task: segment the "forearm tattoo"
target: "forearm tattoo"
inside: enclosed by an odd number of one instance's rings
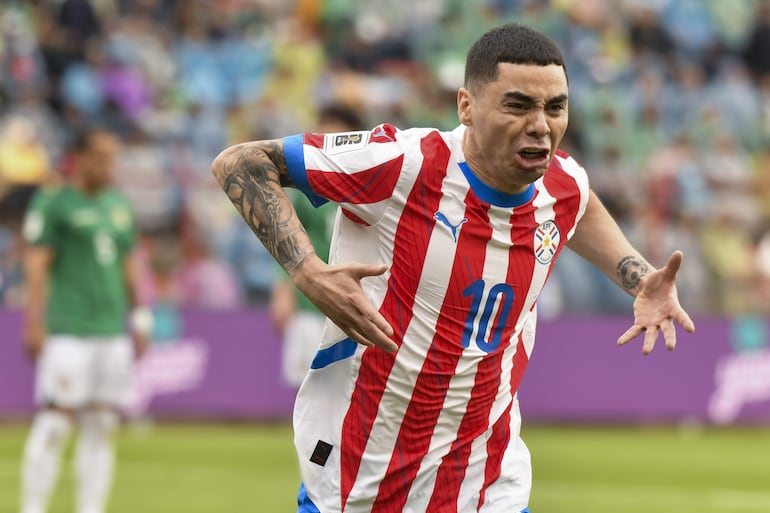
[[[220,166],[215,166],[214,173],[228,197],[252,230],[278,262],[291,275],[300,268],[306,257],[314,253],[313,248],[305,231],[295,213],[288,198],[283,190],[283,186],[292,185],[287,176],[285,159],[279,143],[271,141],[260,144],[253,143],[233,148]]]
[[[632,291],[638,287],[643,277],[647,275],[648,271],[648,265],[636,256],[626,256],[620,260],[616,268],[617,270],[617,275],[623,288],[628,291]]]

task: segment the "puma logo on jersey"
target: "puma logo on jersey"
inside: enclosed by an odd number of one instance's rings
[[[372,140],[378,140],[375,142],[383,142],[383,140],[391,142],[395,140],[385,129],[384,127],[380,126],[372,133]]]
[[[459,223],[455,225],[451,223],[447,217],[439,211],[434,212],[434,219],[438,221],[443,224],[449,228],[453,237],[454,241],[456,244],[459,231],[461,226],[469,220],[467,218],[463,218]]]

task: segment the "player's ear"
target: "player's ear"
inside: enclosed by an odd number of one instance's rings
[[[464,87],[462,87],[458,90],[457,97],[458,118],[463,125],[470,126],[472,123],[470,111],[471,95],[470,91]]]

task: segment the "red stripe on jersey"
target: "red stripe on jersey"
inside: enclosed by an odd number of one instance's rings
[[[575,223],[580,201],[580,193],[576,181],[555,161],[553,161],[543,181],[547,191],[556,201],[554,206],[555,222],[563,234],[564,241],[557,250],[554,261],[566,243],[566,233],[571,230]],[[485,473],[485,482],[480,497],[479,508],[483,505],[486,489],[500,477],[502,461],[505,449],[510,441],[510,405],[508,411],[495,425],[492,436],[487,445],[488,458]],[[520,334],[514,359],[510,384],[512,393],[516,392],[520,384],[529,360],[524,343],[522,334]],[[512,235],[514,242],[518,239],[527,248],[524,253],[531,257],[534,251],[534,240],[527,226],[536,227],[534,216],[521,227],[514,216]],[[553,262],[547,270],[549,276],[553,268]],[[530,268],[528,272],[531,278],[534,269]],[[535,261],[530,260],[533,267]]]
[[[454,511],[470,453],[472,441],[488,429],[490,410],[499,390],[502,357],[515,333],[515,328],[522,311],[534,272],[535,260],[532,248],[533,244],[532,229],[535,225],[534,206],[530,203],[522,207],[522,213],[514,212],[511,217],[511,236],[513,244],[508,254],[509,260],[506,282],[514,288],[513,302],[509,312],[497,311],[496,322],[491,325],[496,326],[501,315],[507,316],[502,334],[502,341],[499,347],[479,364],[476,376],[476,381],[457,436],[450,453],[451,457],[446,457],[442,462],[436,483],[436,489],[442,492],[432,496],[428,511],[435,513]],[[527,361],[522,362],[515,357],[513,372],[522,374]],[[505,447],[498,447],[494,450],[504,451]],[[516,352],[523,351],[523,347],[519,347]],[[515,392],[516,388],[512,388],[511,395]]]
[[[520,334],[516,349],[511,377],[511,388],[512,392],[517,391],[529,361],[524,344],[523,338]]]
[[[450,152],[438,133],[432,133],[423,139],[421,146],[424,159],[423,166],[409,195],[396,231],[394,246],[393,263],[387,291],[380,310],[395,330],[394,340],[400,344],[407,326],[411,321],[415,296],[434,224],[433,214],[437,210],[441,197],[441,185],[446,173]],[[363,354],[355,387],[342,427],[341,452],[341,507],[343,511],[355,482],[363,454],[396,356],[377,349],[366,349]]]
[[[487,488],[501,476],[502,462],[506,449],[509,445],[510,441],[510,429],[512,401],[508,406],[503,414],[492,427],[492,434],[487,443],[487,458],[483,486],[481,490],[477,509],[480,510],[485,501],[485,495]]]
[[[326,171],[307,169],[307,178],[312,190],[319,195],[337,203],[367,204],[374,203],[387,199],[392,195],[403,164],[404,155],[403,154],[372,168],[354,173],[338,173]]]
[[[515,324],[523,314],[522,309],[526,300],[532,281],[536,263],[534,247],[534,233],[538,225],[535,216],[535,209],[534,200],[519,208],[514,210],[510,218],[511,228],[510,236],[513,244],[509,252],[509,269],[508,276],[509,282],[514,288],[514,300],[512,308],[511,317]],[[512,331],[509,336],[513,335]]]
[[[325,138],[324,134],[316,133],[303,133],[303,144],[316,148],[320,149],[324,149],[324,144]]]
[[[557,160],[553,159],[549,168],[545,174],[543,184],[550,195],[556,199],[554,207],[555,218],[554,220],[561,232],[562,242],[559,246],[555,255],[554,260],[560,253],[562,248],[566,246],[568,233],[575,224],[580,204],[580,191],[575,179],[565,171]]]
[[[371,226],[366,221],[362,219],[354,213],[344,208],[341,208],[343,215],[352,221],[358,224],[361,224],[367,226]]]
[[[571,159],[575,161],[579,166],[584,167],[577,159],[563,150],[557,150],[554,154],[564,159]]]
[[[466,470],[472,447],[473,440],[488,429],[488,416],[500,383],[499,378],[501,358],[504,352],[498,351],[484,358],[480,364],[476,376],[476,381],[468,405],[468,411],[462,420],[457,436],[449,452],[443,459],[439,468],[434,488],[426,513],[442,513],[453,512],[457,510],[457,500],[462,482],[465,476]]]
[[[411,401],[403,419],[386,478],[381,484],[372,512],[402,511],[413,481],[430,446],[432,435],[439,416],[445,405],[445,397],[458,362],[464,351],[461,343],[466,326],[466,320],[473,303],[473,297],[466,293],[467,288],[482,277],[487,245],[492,233],[486,210],[487,206],[482,206],[474,195],[470,194],[466,197],[465,216],[468,220],[460,231],[451,274],[441,307],[433,339],[415,383]],[[455,405],[454,408],[465,409],[463,405]]]
[[[510,411],[512,407],[512,401],[505,412],[493,427],[493,433],[487,443],[487,452],[488,458],[486,463],[484,483],[480,493],[479,510],[484,502],[486,491],[501,475],[503,457],[510,444]],[[521,333],[518,338],[511,376],[511,388],[512,394],[517,390],[529,361],[523,339],[523,335]]]

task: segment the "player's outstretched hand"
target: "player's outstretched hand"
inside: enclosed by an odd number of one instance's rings
[[[360,283],[361,279],[382,274],[389,268],[384,264],[371,264],[349,263],[338,265],[329,265],[314,256],[309,258],[293,276],[294,283],[319,309],[352,339],[366,346],[376,346],[388,352],[395,352],[399,346],[391,339],[393,329],[388,322],[378,311],[364,293]]]
[[[675,285],[675,279],[683,259],[682,251],[675,251],[669,259],[665,267],[650,274],[643,282],[633,304],[634,318],[634,324],[618,340],[618,345],[623,345],[645,332],[642,350],[645,355],[652,351],[658,337],[658,333],[662,332],[667,349],[674,350],[676,343],[676,333],[674,321],[678,323],[688,332],[692,333],[695,329],[693,321],[680,305]]]

